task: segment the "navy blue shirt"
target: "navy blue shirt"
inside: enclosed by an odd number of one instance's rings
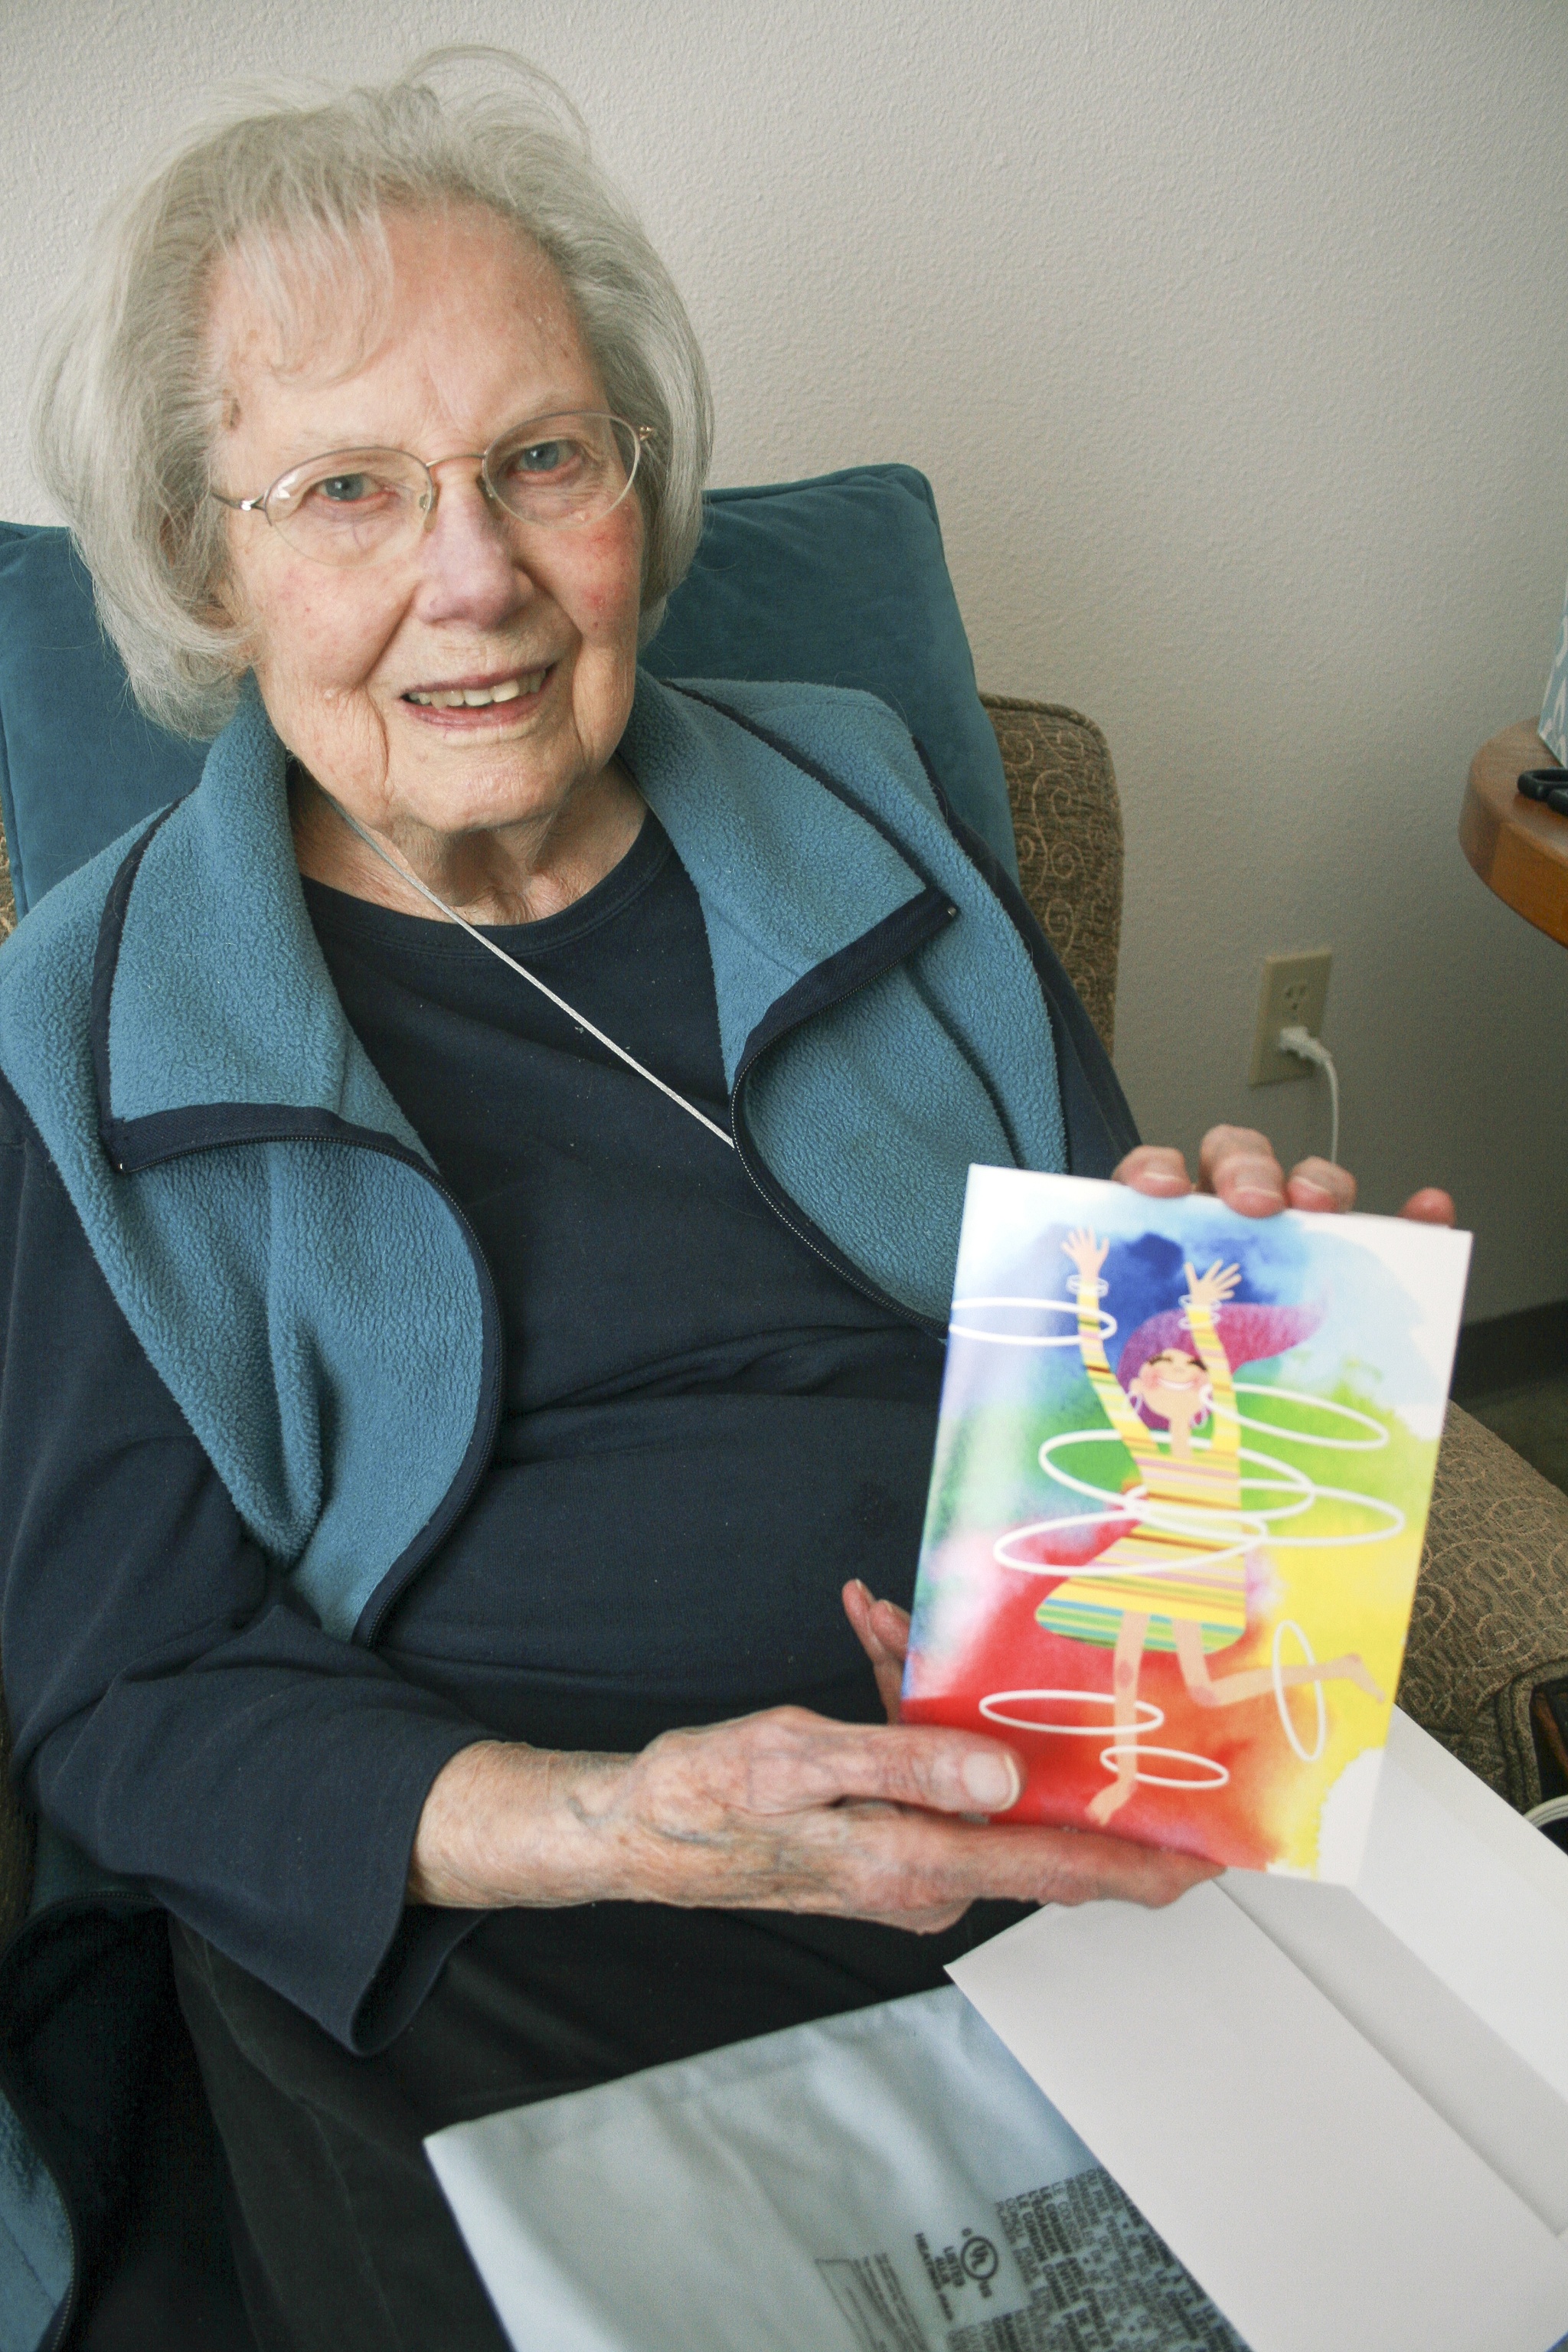
[[[662,1727],[789,1697],[841,1715],[876,1714],[874,1690],[837,1598],[847,1576],[907,1599],[918,1549],[942,1359],[938,1342],[826,1265],[767,1207],[732,1150],[617,1060],[520,977],[456,929],[307,884],[307,901],[345,1013],[475,1226],[500,1297],[506,1364],[502,1425],[488,1481],[458,1530],[416,1581],[379,1639],[383,1654],[505,1736],[552,1746],[637,1748]],[[605,880],[561,915],[489,936],[726,1131],[727,1096],[704,927],[697,895],[651,814],[634,847]]]
[[[308,904],[347,1015],[479,1232],[500,1301],[507,1354],[504,1417],[491,1466],[470,1508],[366,1649],[328,1638],[248,1538],[223,1486],[117,1308],[26,1114],[0,1087],[0,1251],[10,1257],[11,1325],[0,1383],[0,1541],[8,1563],[0,1646],[18,1760],[38,1807],[105,1866],[144,1878],[173,1911],[347,2042],[381,2039],[410,2012],[467,1920],[402,1909],[409,1847],[429,1783],[450,1756],[479,1736],[601,1749],[635,1749],[663,1728],[788,1700],[850,1719],[879,1719],[877,1695],[837,1597],[849,1574],[906,1601],[912,1583],[934,1425],[942,1349],[928,1335],[817,1259],[755,1193],[736,1155],[456,929],[306,885]],[[493,936],[722,1127],[728,1120],[712,984],[699,902],[652,816],[625,860],[563,915]]]

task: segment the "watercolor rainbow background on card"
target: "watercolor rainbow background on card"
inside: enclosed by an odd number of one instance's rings
[[[1409,1621],[1468,1265],[1469,1236],[1396,1220],[1300,1215],[1247,1221],[1208,1198],[1155,1202],[1110,1183],[978,1168],[971,1171],[902,1717],[989,1729],[1011,1744],[1028,1769],[1025,1794],[1011,1818],[1094,1827],[1246,1865],[1352,1881],[1360,1860]],[[1237,1268],[1201,1357],[1210,1409],[1187,1439],[1189,1465],[1219,1480],[1196,1499],[1171,1501],[1170,1425],[1108,1381],[1154,1342],[1200,1353],[1185,1308],[1186,1266]],[[1175,1622],[1194,1577],[1230,1586],[1233,1620],[1178,1637]],[[1086,1233],[1104,1253],[1080,1328],[1072,1236]],[[1118,1710],[1113,1677],[1130,1641],[1121,1595],[1142,1599],[1131,1665],[1136,1691]],[[1042,1603],[1058,1622],[1099,1623],[1098,1638],[1075,1638],[1041,1621]]]

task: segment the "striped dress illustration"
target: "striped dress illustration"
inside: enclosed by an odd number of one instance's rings
[[[1134,1408],[1106,1359],[1096,1304],[1099,1284],[1082,1281],[1077,1286],[1079,1345],[1083,1366],[1106,1417],[1132,1458],[1138,1475],[1123,1491],[1122,1507],[1138,1524],[1109,1545],[1088,1568],[1056,1586],[1036,1612],[1038,1623],[1054,1633],[1104,1647],[1114,1647],[1125,1615],[1147,1615],[1146,1648],[1172,1652],[1176,1622],[1196,1624],[1205,1654],[1228,1647],[1246,1633],[1247,1551],[1256,1533],[1240,1514],[1239,1426],[1232,1370],[1209,1306],[1184,1299],[1185,1323],[1212,1393],[1210,1436],[1184,1459],[1174,1459]]]

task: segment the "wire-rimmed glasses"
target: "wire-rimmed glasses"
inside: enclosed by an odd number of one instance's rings
[[[214,499],[239,512],[258,512],[298,551],[314,561],[343,567],[405,554],[432,521],[440,490],[429,466],[408,452],[363,446],[331,451],[292,467],[258,495],[240,499],[213,489]],[[461,453],[479,461],[479,478],[490,502],[523,522],[556,526],[601,521],[628,495],[651,427],[636,427],[615,415],[574,411],[531,418],[501,434],[483,453]]]

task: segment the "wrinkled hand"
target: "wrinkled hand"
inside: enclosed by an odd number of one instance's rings
[[[1074,1904],[1106,1895],[1158,1907],[1214,1872],[1214,1865],[1110,1837],[986,1820],[1016,1801],[1023,1778],[1013,1751],[982,1734],[894,1723],[909,1618],[858,1584],[846,1588],[845,1605],[871,1660],[890,1723],[888,1727],[840,1724],[792,1706],[661,1737],[637,1757],[566,1756],[484,1741],[458,1753],[437,1776],[421,1817],[408,1886],[412,1901],[482,1907],[639,1899],[688,1906],[776,1909],[857,1917],[924,1933],[949,1927],[981,1896]]]
[[[1286,1177],[1268,1139],[1258,1131],[1221,1125],[1207,1131],[1200,1149],[1198,1191],[1215,1195],[1241,1214],[1260,1219],[1289,1207],[1313,1212],[1345,1212],[1355,1206],[1356,1181],[1348,1171],[1320,1157],[1304,1160]],[[1114,1180],[1152,1197],[1178,1198],[1194,1191],[1183,1154],[1173,1147],[1140,1146],[1114,1170]],[[1449,1226],[1456,1221],[1453,1199],[1439,1188],[1425,1188],[1412,1195],[1400,1213],[1411,1220]]]

